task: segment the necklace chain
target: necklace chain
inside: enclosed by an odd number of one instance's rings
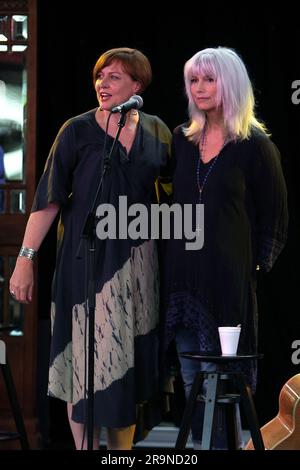
[[[202,159],[201,158],[203,155],[206,143],[206,137],[207,123],[205,123],[202,131],[200,143],[200,153],[197,165],[197,170],[196,174],[197,178],[197,185],[199,193],[199,204],[203,203],[202,202],[202,194],[204,187],[211,172],[215,165],[222,150],[227,142],[227,138],[226,140],[225,138],[222,146],[218,154],[213,158],[211,163],[204,177],[202,184],[200,184],[200,171],[201,163]]]

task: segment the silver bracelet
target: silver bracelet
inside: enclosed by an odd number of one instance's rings
[[[18,257],[26,257],[28,259],[33,260],[37,253],[37,251],[32,248],[28,248],[24,246],[21,247]]]

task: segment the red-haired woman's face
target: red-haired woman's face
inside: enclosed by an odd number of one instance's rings
[[[99,105],[102,110],[110,110],[114,107],[128,100],[132,95],[136,94],[140,86],[138,82],[133,80],[129,74],[123,69],[121,62],[117,61],[114,61],[100,70],[96,77],[95,88]]]

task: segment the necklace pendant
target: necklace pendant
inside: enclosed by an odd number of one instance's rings
[[[203,187],[202,187],[200,188],[199,189],[199,204],[203,203],[202,202],[202,195]]]

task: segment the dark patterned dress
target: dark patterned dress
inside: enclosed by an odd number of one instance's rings
[[[197,251],[187,251],[185,247],[186,239],[172,240],[166,246],[166,256],[164,308],[166,317],[164,334],[166,351],[179,328],[189,329],[198,337],[199,350],[221,353],[217,327],[242,325],[239,347],[239,353],[248,354],[257,352],[257,335],[256,264],[266,271],[271,269],[286,241],[288,219],[286,187],[282,172],[278,150],[268,137],[260,132],[254,131],[248,140],[227,143],[221,151],[217,159],[198,166],[199,158],[198,147],[186,139],[180,126],[174,131],[172,159],[175,167],[173,181],[173,202],[181,205],[198,203],[197,168],[200,173],[199,177],[201,185],[205,182],[202,193],[202,202],[204,206],[204,247]],[[254,390],[256,382],[256,361],[247,361],[243,363],[237,362],[231,367],[236,370],[242,370]]]
[[[96,272],[95,349],[94,398],[95,414],[94,421],[96,426],[121,427],[132,425],[137,420],[137,405],[141,406],[156,398],[158,390],[158,340],[157,335],[159,304],[159,282],[156,240],[127,239],[114,239],[100,240],[96,238]],[[67,121],[61,129],[53,145],[37,190],[32,211],[41,210],[53,201],[61,205],[61,214],[58,230],[57,262],[53,285],[52,308],[52,340],[49,379],[49,394],[73,404],[73,419],[77,422],[85,422],[85,380],[87,355],[86,338],[88,334],[84,246],[81,253],[81,260],[76,257],[82,229],[100,179],[103,161],[102,156],[105,133],[95,121],[95,109]],[[161,119],[141,112],[136,137],[129,155],[119,141],[111,158],[111,167],[105,178],[100,202],[112,204],[116,210],[117,221],[119,216],[119,196],[127,196],[127,205],[142,203],[147,207],[155,201],[155,185],[159,179],[161,189],[165,188],[163,176],[170,154],[170,132]],[[108,149],[112,146],[113,139],[108,136]]]

